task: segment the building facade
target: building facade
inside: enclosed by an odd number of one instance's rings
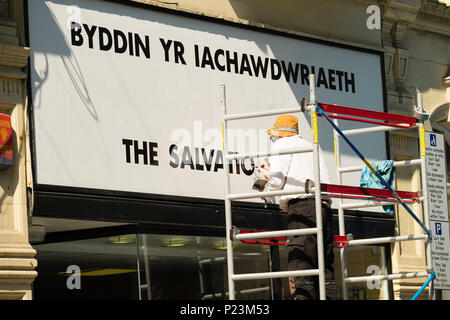
[[[163,48],[174,48],[175,69],[188,63],[179,34],[169,28],[182,26],[188,30],[221,36],[230,30],[231,37],[257,42],[261,51],[271,51],[279,61],[291,55],[297,43],[311,43],[326,46],[319,54],[334,60],[333,50],[348,50],[366,64],[365,56],[378,57],[382,68],[376,70],[383,85],[379,92],[385,112],[413,115],[417,90],[422,93],[424,107],[430,115],[425,130],[441,133],[449,145],[448,109],[450,101],[450,5],[448,1],[414,0],[368,1],[364,0],[326,1],[184,0],[175,2],[157,1],[95,1],[93,9],[83,1],[64,8],[65,1],[38,1],[46,6],[36,6],[36,1],[0,1],[1,79],[1,112],[11,116],[13,151],[13,164],[0,173],[2,192],[0,235],[0,297],[7,299],[45,299],[57,296],[66,298],[197,299],[225,298],[226,294],[226,271],[223,247],[224,224],[223,203],[202,197],[183,198],[184,188],[170,189],[162,196],[154,192],[136,192],[137,185],[151,183],[130,175],[131,182],[117,178],[118,188],[101,185],[101,170],[86,173],[75,163],[70,163],[68,171],[59,171],[60,158],[69,153],[84,152],[87,159],[107,157],[102,145],[96,144],[97,150],[89,149],[89,140],[83,145],[66,139],[60,153],[45,154],[48,145],[58,145],[57,136],[50,136],[44,144],[43,124],[51,123],[45,117],[47,96],[34,94],[56,78],[54,68],[46,73],[44,57],[60,65],[60,80],[69,75],[89,121],[102,125],[106,114],[100,108],[96,93],[107,88],[111,80],[89,85],[92,70],[84,68],[88,63],[85,56],[73,52],[90,52],[102,43],[91,35],[95,27],[107,29],[108,19],[85,19],[88,10],[96,10],[105,14],[130,13],[133,19],[145,20],[147,14],[154,14],[159,23],[171,26],[159,35]],[[396,273],[425,271],[425,250],[422,242],[403,242],[348,251],[349,275],[368,275],[373,265],[380,272]],[[374,212],[346,211],[347,231],[358,237],[405,235],[420,232],[420,227],[397,206],[394,217]],[[243,244],[239,243],[235,251],[240,258],[236,271],[250,272],[286,269],[286,253],[284,247]],[[286,218],[276,207],[264,208],[261,203],[236,204],[233,212],[237,227],[262,230],[285,228]],[[409,299],[426,279],[383,281],[380,286],[355,285],[349,287],[349,299]],[[127,49],[115,42],[115,47],[101,49],[130,54],[125,63],[130,73],[124,82],[130,82],[136,72],[133,58],[151,61],[154,57],[139,29],[127,25],[126,29],[109,30],[112,39],[120,36],[119,30],[128,42]],[[385,134],[386,158],[397,160],[418,159],[419,141],[416,131]],[[154,141],[137,141],[131,135],[122,137],[120,148],[126,163],[132,163],[133,156],[157,168],[163,151]],[[261,281],[240,284],[238,298],[285,299],[289,296],[286,280]],[[411,166],[397,169],[396,190],[420,190],[420,171]],[[175,104],[187,97],[185,114],[195,113],[195,105],[202,101],[181,91],[167,92],[165,97]],[[158,83],[149,78],[136,79],[136,91],[127,92],[127,103],[122,105],[125,119],[128,105],[139,106],[139,84],[147,80],[158,89]],[[53,124],[63,131],[68,124],[82,123],[83,115],[75,112],[66,114],[71,120],[55,118]],[[172,147],[170,153],[180,151],[171,160],[172,168],[181,169],[178,160],[204,152],[194,148],[187,153]],[[67,183],[73,176],[92,176],[92,187],[79,187]],[[88,138],[105,133],[95,128],[80,132]],[[116,126],[118,131],[141,125],[137,116],[136,122]],[[250,171],[250,164],[233,167],[241,176]],[[339,249],[336,249],[336,279],[340,279]],[[72,31],[64,40],[61,36],[67,20]],[[111,92],[110,106],[121,99],[119,92]],[[94,67],[114,70],[114,65],[104,65],[101,58]],[[191,126],[195,119],[187,118],[178,125],[184,128]],[[201,68],[208,65],[204,48],[196,57],[203,57]],[[33,28],[39,19],[49,21],[39,29]],[[293,47],[275,50],[276,41]],[[164,185],[164,176],[160,176],[154,185]],[[214,105],[214,95],[207,92],[207,99]],[[448,298],[448,293],[443,289],[437,297]],[[195,167],[207,172],[207,167],[191,163]],[[58,11],[68,17],[66,21],[59,19]],[[184,279],[192,279],[187,287],[182,285]],[[212,194],[222,186],[209,187]],[[65,107],[70,109],[71,100],[69,96]],[[420,205],[415,205],[415,212],[421,212]],[[58,176],[61,172],[70,172],[67,176]],[[178,88],[177,79],[170,84]],[[67,47],[54,45],[67,42]],[[65,181],[59,185],[51,181]],[[188,183],[181,179],[178,184]]]

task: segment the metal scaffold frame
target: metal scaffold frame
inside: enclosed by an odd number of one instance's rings
[[[420,158],[418,159],[403,161],[394,161],[393,166],[396,167],[415,166],[420,165],[422,190],[421,195],[417,200],[422,203],[424,224],[415,216],[403,200],[399,197],[395,197],[395,193],[385,181],[381,181],[390,191],[394,196],[396,201],[390,201],[370,200],[355,204],[343,204],[343,199],[339,200],[338,214],[339,228],[339,236],[346,236],[344,216],[344,209],[352,209],[388,205],[396,202],[401,204],[423,229],[426,234],[421,234],[354,240],[349,240],[346,246],[343,246],[340,251],[342,284],[343,288],[343,296],[344,300],[348,300],[348,284],[373,280],[387,280],[428,277],[427,281],[423,285],[412,299],[416,299],[419,294],[424,290],[427,285],[431,283],[429,291],[429,299],[434,299],[433,280],[435,276],[432,266],[431,247],[432,236],[429,230],[428,202],[425,135],[423,119],[416,119],[412,117],[403,117],[395,120],[407,122],[407,125],[399,124],[392,124],[388,126],[372,127],[342,131],[338,129],[338,119],[335,118],[332,124],[330,119],[323,113],[319,113],[326,118],[334,128],[334,138],[336,169],[338,173],[338,184],[342,184],[342,174],[348,172],[354,172],[363,170],[363,166],[357,167],[341,167],[340,148],[340,137],[349,142],[346,136],[366,133],[378,131],[388,131],[400,129],[410,129],[417,127],[419,132],[420,146]],[[349,277],[347,275],[346,247],[362,245],[390,243],[415,240],[415,241],[421,241],[425,240],[426,264],[426,272],[407,273],[384,275]],[[417,93],[417,111],[423,113],[421,93]],[[360,156],[361,160],[375,173],[375,170],[366,159]]]
[[[338,207],[339,234],[340,238],[346,238],[345,230],[344,209],[380,206],[397,203],[401,204],[416,222],[421,226],[425,233],[411,235],[352,240],[346,240],[345,245],[339,246],[342,268],[343,299],[348,300],[348,284],[373,280],[387,280],[428,277],[427,280],[412,299],[413,301],[430,283],[429,298],[434,299],[433,281],[435,274],[432,269],[431,246],[432,235],[429,229],[426,172],[426,152],[422,102],[420,94],[418,94],[418,102],[415,117],[410,117],[386,113],[320,103],[316,102],[315,81],[314,74],[309,75],[310,91],[309,102],[297,107],[255,112],[251,113],[227,114],[226,89],[224,85],[220,85],[220,103],[223,114],[222,124],[225,186],[225,211],[229,300],[235,300],[235,281],[288,277],[319,276],[319,298],[325,301],[325,270],[321,200],[321,196],[341,198]],[[372,132],[415,128],[419,129],[420,145],[420,159],[394,162],[394,167],[421,165],[422,194],[410,192],[395,191],[383,178],[351,142],[347,136]],[[260,152],[249,154],[229,154],[227,136],[228,121],[261,117],[300,112],[306,112],[311,115],[312,131],[312,148],[290,149],[274,152]],[[272,191],[232,194],[230,190],[230,162],[236,159],[267,157],[274,155],[302,153],[313,152],[314,183],[312,187]],[[234,273],[233,241],[272,237],[280,237],[312,234],[317,235],[318,269],[240,274]],[[238,233],[232,223],[231,201],[236,200],[306,193],[314,193],[316,213],[316,228],[245,233]],[[426,259],[427,271],[422,272],[352,277],[347,277],[346,247],[351,246],[425,240]],[[339,138],[343,138],[358,156],[388,190],[342,186],[342,173],[359,171],[364,167],[341,167]],[[338,175],[338,185],[322,184],[320,180],[318,125],[318,116],[325,118],[334,129],[334,137],[336,164]],[[338,119],[363,122],[379,126],[350,130],[339,130]],[[424,223],[408,207],[407,203],[422,202]],[[368,200],[365,202],[354,204],[343,204],[343,198]]]
[[[261,237],[262,234],[255,235],[254,233],[236,234],[232,225],[231,204],[232,200],[255,198],[306,193],[304,188],[293,189],[288,191],[276,191],[252,193],[234,194],[230,194],[230,176],[229,165],[230,161],[240,158],[261,157],[267,157],[275,154],[271,152],[264,152],[253,154],[242,154],[234,155],[228,154],[227,131],[227,121],[277,115],[287,113],[310,111],[313,128],[313,148],[283,150],[283,152],[276,152],[277,155],[309,152],[313,152],[314,172],[315,181],[320,181],[319,156],[318,131],[315,97],[315,86],[310,86],[310,93],[311,103],[304,109],[300,107],[290,108],[251,113],[233,114],[227,114],[226,99],[226,90],[224,84],[220,88],[220,102],[223,113],[223,143],[225,186],[225,210],[227,253],[228,282],[229,300],[235,300],[235,281],[246,280],[289,277],[312,276],[319,276],[319,281],[320,299],[325,301],[325,272],[323,246],[323,238],[321,212],[321,192],[319,187],[314,192],[316,208],[316,227],[314,228],[266,232],[264,236],[271,236],[276,237],[290,235],[297,235],[316,234],[318,246],[318,269],[290,271],[281,271],[260,273],[234,274],[233,245],[233,240],[243,240],[252,239],[256,237]]]

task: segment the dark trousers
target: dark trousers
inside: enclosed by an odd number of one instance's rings
[[[318,269],[317,237],[315,234],[309,235],[290,236],[287,238],[289,251],[288,256],[288,270],[297,270]],[[334,276],[333,232],[332,223],[332,212],[328,203],[322,201],[322,212],[323,232],[325,271],[326,295],[327,300],[336,300],[336,288]],[[316,226],[315,198],[308,199],[294,199],[288,202],[288,229],[312,228]],[[290,278],[291,295],[294,300],[319,300],[319,285],[318,276],[310,276],[308,277],[300,277]]]

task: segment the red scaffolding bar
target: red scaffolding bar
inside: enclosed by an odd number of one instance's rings
[[[341,106],[322,103],[318,103],[319,106],[324,112],[329,113],[327,117],[346,120],[353,121],[363,122],[373,124],[395,127],[406,129],[412,128],[416,123],[416,119],[413,117],[376,111]],[[347,118],[348,115],[355,116],[360,118],[348,117]],[[342,114],[347,116],[335,115],[336,114]],[[380,120],[382,121],[375,121]]]
[[[348,186],[328,184],[321,184],[321,192],[326,194],[331,197],[345,197],[354,198],[354,196],[358,196],[373,197],[373,200],[377,200],[398,201],[392,195],[390,191],[386,189],[370,188],[357,187],[353,186]],[[400,198],[401,198],[405,201],[414,202],[419,200],[420,196],[418,192],[396,191]]]

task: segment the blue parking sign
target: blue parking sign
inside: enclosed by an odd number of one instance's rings
[[[437,222],[435,224],[435,231],[436,235],[442,235],[442,227],[441,223]]]
[[[437,145],[437,141],[436,136],[435,134],[430,134],[430,145],[435,147]]]

